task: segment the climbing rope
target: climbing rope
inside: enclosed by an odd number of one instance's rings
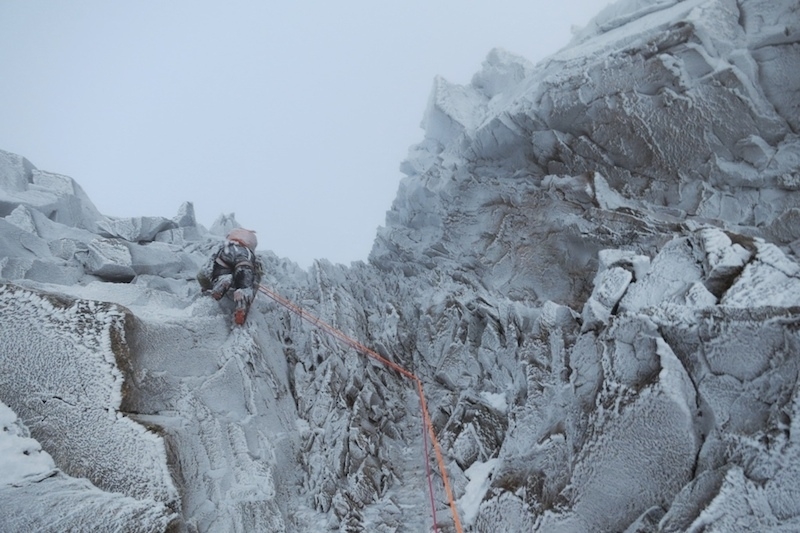
[[[438,531],[437,524],[436,511],[434,497],[434,492],[429,458],[430,456],[428,442],[429,440],[427,432],[427,425],[423,416],[422,423],[423,421],[422,430],[422,436],[424,448],[425,468],[428,485],[434,530]]]
[[[360,353],[374,359],[391,368],[407,378],[415,382],[420,401],[423,423],[426,427],[428,435],[432,443],[448,500],[457,533],[463,533],[452,491],[447,474],[441,449],[436,436],[429,414],[421,380],[414,374],[397,364],[389,360],[333,327],[289,300],[274,292],[263,285],[259,285],[259,291],[274,301],[331,336]],[[433,487],[427,453],[427,441],[423,433],[424,444],[426,455],[426,472],[428,479],[433,518],[434,529],[438,532],[434,502]]]

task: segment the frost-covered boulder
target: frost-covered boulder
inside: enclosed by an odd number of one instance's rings
[[[4,283],[0,288],[0,308],[4,317],[0,328],[4,357],[0,359],[0,370],[4,378],[0,385],[0,396],[25,422],[34,437],[47,448],[60,469],[75,477],[86,477],[103,490],[122,493],[141,500],[155,500],[177,509],[180,504],[168,470],[163,439],[123,415],[119,410],[123,395],[123,376],[118,366],[129,356],[124,329],[127,318],[125,310],[117,306],[89,301],[73,300],[55,295],[46,295]]]
[[[481,121],[482,117],[473,111],[485,104],[488,98],[480,92],[471,87],[463,87],[454,85],[439,76],[434,81],[434,85],[422,123],[426,133],[426,138],[434,141],[443,146],[450,143],[467,129],[473,129]]]
[[[165,278],[183,277],[187,279],[193,278],[196,274],[199,266],[192,259],[182,248],[161,242],[151,242],[142,244],[126,243],[130,253],[132,270],[138,275],[155,275]]]
[[[176,216],[171,219],[175,227],[163,230],[155,235],[155,240],[175,244],[184,244],[191,241],[203,241],[208,232],[196,222],[194,208],[192,202],[186,202],[180,207]]]
[[[611,315],[616,313],[617,306],[625,294],[631,282],[643,278],[650,265],[649,257],[637,255],[633,253],[620,250],[601,250],[598,255],[599,263],[598,271],[594,281],[594,288],[591,295],[584,305],[582,320],[583,332],[601,325],[607,325]]]
[[[119,238],[133,242],[148,242],[154,240],[157,234],[167,230],[176,227],[176,223],[172,220],[161,217],[147,217],[115,218],[107,217],[98,223],[99,234],[104,237]]]
[[[30,210],[24,206],[20,205],[13,210],[10,214],[5,217],[5,220],[17,226],[21,229],[30,233],[34,234],[37,232],[33,216]]]
[[[743,268],[740,275],[726,292],[721,304],[734,307],[758,307],[762,306],[793,307],[800,305],[800,266],[797,262],[790,259],[778,248],[773,244],[757,240],[754,244],[756,257]]]
[[[28,160],[21,156],[0,150],[0,184],[2,184],[2,189],[7,197],[25,191],[32,180],[32,173],[35,167]],[[3,208],[9,212],[12,209]],[[9,213],[2,213],[4,216]]]
[[[84,479],[73,478],[56,469],[54,461],[35,439],[31,438],[27,428],[10,408],[0,401],[0,495],[4,503],[4,511],[0,521],[3,531],[55,531],[124,530],[134,532],[150,532],[165,531],[174,521],[177,516],[163,504],[152,500],[142,501],[116,493],[102,491]]]
[[[70,227],[93,229],[101,216],[80,186],[72,178],[38,170],[26,158],[0,150],[0,216],[7,216],[19,206],[27,206],[43,213],[50,219]]]
[[[184,202],[180,207],[177,214],[172,220],[177,227],[188,227],[197,225],[195,214],[194,207],[192,202]]]
[[[80,259],[88,273],[110,281],[131,281],[135,276],[132,257],[129,249],[122,241],[102,238],[92,239],[88,246],[86,252],[82,253]]]
[[[236,221],[234,212],[227,214],[221,214],[214,222],[209,230],[211,234],[221,237],[225,237],[231,230],[240,226],[238,222]]]

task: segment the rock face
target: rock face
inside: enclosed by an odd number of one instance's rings
[[[420,378],[463,530],[572,532],[793,531],[800,528],[800,388],[800,224],[800,14],[794,0],[622,0],[604,9],[566,48],[537,65],[495,49],[467,87],[437,79],[424,118],[425,138],[409,152],[398,194],[366,264],[333,265],[321,259],[307,271],[264,251],[266,285]],[[0,477],[0,492],[11,507],[3,531],[55,530],[88,524],[144,531],[428,531],[457,531],[433,452],[421,436],[421,415],[414,388],[404,376],[338,342],[267,298],[258,298],[244,328],[230,328],[230,302],[215,302],[200,294],[193,275],[222,234],[237,225],[232,215],[221,216],[209,231],[196,223],[189,203],[172,218],[113,219],[99,214],[72,179],[39,171],[24,158],[0,151],[0,305],[4,317],[0,329],[0,398],[20,419],[4,442],[22,442],[53,457],[21,478]],[[433,470],[433,495],[427,495],[427,467]],[[56,521],[68,506],[72,523]]]
[[[141,501],[118,493],[104,492],[93,486],[87,480],[72,478],[55,468],[53,460],[30,435],[29,431],[6,405],[0,403],[0,422],[2,429],[0,436],[1,466],[3,475],[0,491],[5,506],[1,524],[4,531],[87,531],[120,530],[135,532],[151,532],[164,531],[176,516],[162,505],[148,498]]]

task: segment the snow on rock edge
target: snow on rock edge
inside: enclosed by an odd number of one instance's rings
[[[119,412],[123,391],[123,378],[116,359],[127,357],[124,330],[126,311],[117,305],[42,294],[10,284],[2,284],[0,288],[0,312],[4,318],[0,326],[5,355],[0,360],[0,397],[25,420],[33,435],[46,446],[59,468],[76,477],[86,477],[103,490],[125,494],[133,498],[159,501],[174,509],[180,508],[178,494],[170,477],[162,439]]]

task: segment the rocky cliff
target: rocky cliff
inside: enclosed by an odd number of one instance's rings
[[[800,356],[800,15],[794,0],[622,0],[604,9],[566,48],[537,65],[495,49],[467,87],[436,79],[423,120],[425,136],[402,165],[405,176],[367,262],[344,266],[318,260],[308,271],[265,251],[265,285],[421,378],[463,531],[545,531],[550,532],[793,531],[800,528],[799,368]],[[193,280],[198,266],[236,220],[224,215],[208,230],[197,224],[188,202],[172,217],[114,218],[100,215],[73,179],[39,170],[21,156],[0,152],[0,354],[1,441],[17,474],[0,477],[6,531],[116,528],[127,531],[431,531],[456,531],[432,450],[427,458],[417,394],[404,376],[348,347],[261,295],[243,328],[231,327],[229,304],[204,297]],[[433,469],[433,513],[427,492],[426,465]]]

